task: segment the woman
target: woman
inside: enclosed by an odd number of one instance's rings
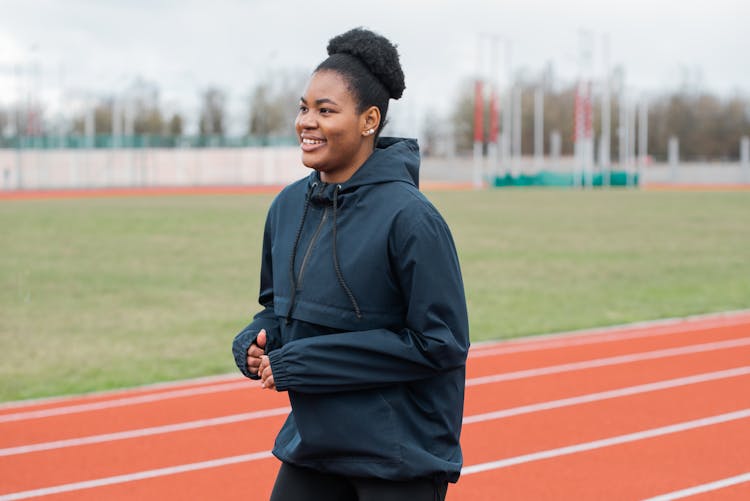
[[[292,410],[278,435],[273,452],[282,462],[271,500],[444,500],[448,482],[457,482],[462,462],[459,440],[462,418],[466,355],[469,345],[467,315],[462,280],[453,240],[443,219],[417,188],[419,157],[416,140],[380,138],[390,98],[399,99],[405,87],[397,50],[385,37],[357,28],[329,41],[328,58],[316,68],[301,98],[296,125],[304,165],[314,170],[309,177],[286,187],[271,204],[266,222],[262,256],[260,302],[264,308],[234,340],[233,351],[238,368],[248,377],[262,380],[263,387],[288,392]]]

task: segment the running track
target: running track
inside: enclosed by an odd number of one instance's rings
[[[463,436],[465,464],[460,482],[449,489],[448,500],[625,499],[750,499],[750,311],[478,345],[472,348],[467,368],[467,389]],[[261,390],[257,383],[230,376],[76,397],[13,403],[0,406],[0,500],[39,498],[62,500],[267,499],[279,464],[268,452],[289,408],[285,394]]]

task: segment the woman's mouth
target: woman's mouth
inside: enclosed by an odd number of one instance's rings
[[[302,138],[300,144],[301,147],[304,152],[310,152],[315,150],[321,147],[326,144],[326,141],[322,139]]]

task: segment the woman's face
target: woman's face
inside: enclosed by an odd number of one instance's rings
[[[299,112],[295,121],[296,130],[302,151],[303,164],[320,172],[322,181],[330,183],[340,183],[346,181],[365,161],[373,151],[374,134],[366,132],[373,128],[372,117],[372,108],[362,113],[357,113],[357,102],[349,90],[346,82],[339,73],[329,70],[322,70],[313,74],[300,100]]]

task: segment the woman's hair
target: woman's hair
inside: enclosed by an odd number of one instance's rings
[[[396,46],[383,36],[362,28],[356,28],[330,39],[327,49],[329,57],[318,66],[315,71],[330,70],[339,73],[347,83],[358,104],[358,114],[371,106],[379,107],[381,115],[381,122],[376,134],[376,140],[385,125],[389,99],[400,99],[405,88],[404,77]]]

